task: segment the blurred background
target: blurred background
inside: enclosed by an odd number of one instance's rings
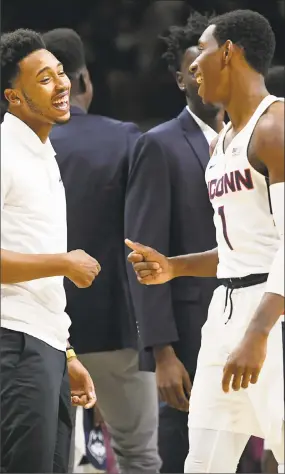
[[[163,46],[159,36],[164,34],[171,24],[184,24],[192,8],[202,13],[206,11],[220,13],[239,8],[248,8],[260,12],[268,18],[276,34],[277,44],[274,64],[283,64],[282,38],[285,24],[285,0],[279,0],[202,0],[185,1],[181,0],[78,0],[73,2],[69,0],[38,2],[30,0],[2,0],[2,33],[21,27],[31,28],[41,32],[58,27],[69,27],[75,29],[81,36],[84,41],[87,53],[87,61],[95,89],[94,99],[90,111],[122,120],[134,121],[144,130],[171,118],[179,113],[185,104],[184,96],[180,93],[162,58]]]

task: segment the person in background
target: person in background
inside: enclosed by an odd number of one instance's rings
[[[283,65],[278,65],[270,68],[265,79],[265,83],[269,93],[278,97],[284,97],[285,95],[285,66]]]
[[[57,154],[57,159],[66,191],[67,204],[68,248],[80,247],[99,259],[103,269],[97,284],[83,293],[66,280],[67,312],[72,320],[71,341],[76,348],[80,359],[87,367],[95,383],[99,407],[112,439],[112,444],[120,469],[127,474],[158,472],[161,464],[157,447],[157,436],[158,414],[155,375],[138,371],[137,331],[127,277],[124,244],[124,218],[125,196],[128,177],[129,158],[140,132],[134,123],[124,123],[104,117],[87,114],[93,95],[93,90],[86,64],[82,41],[75,31],[61,28],[43,34],[48,48],[62,63],[71,82],[71,120],[64,126],[57,126],[50,137]]]
[[[223,127],[223,109],[218,105],[204,105],[197,93],[197,83],[189,72],[189,67],[199,53],[197,43],[209,20],[197,12],[189,17],[187,25],[182,27],[173,26],[164,41],[166,45],[165,59],[177,85],[185,97],[186,105],[179,116],[143,134],[138,140],[131,159],[125,211],[125,234],[134,241],[140,241],[170,256],[187,252],[201,252],[216,246],[212,207],[209,200],[205,177],[205,170],[209,160],[209,145]],[[159,428],[159,451],[163,462],[161,473],[183,472],[184,464],[188,451],[188,401],[196,368],[197,357],[201,340],[201,329],[207,317],[208,308],[216,283],[216,279],[189,278],[150,288],[139,284],[130,265],[128,273],[132,295],[135,302],[135,312],[144,351],[141,360],[142,368],[155,371],[161,401]]]
[[[66,300],[63,282],[64,275],[78,288],[88,288],[100,271],[100,266],[95,259],[81,250],[74,250],[67,253],[66,224],[66,205],[64,189],[49,136],[52,126],[57,123],[65,124],[70,118],[69,96],[70,92],[70,82],[57,58],[48,51],[41,36],[32,30],[19,29],[1,36],[0,50],[1,56],[1,101],[6,111],[1,128],[1,362],[1,472],[13,473],[17,472],[36,473],[67,472],[69,456],[71,427],[70,402],[89,408],[93,406],[96,400],[93,383],[87,371],[78,360],[74,351],[68,343],[70,320],[65,312]]]

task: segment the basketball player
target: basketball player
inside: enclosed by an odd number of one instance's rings
[[[233,473],[250,435],[266,438],[279,464],[284,464],[283,395],[281,316],[284,310],[284,101],[269,94],[263,81],[273,56],[275,47],[274,34],[267,20],[258,13],[247,10],[236,10],[212,19],[199,40],[200,55],[189,68],[199,84],[199,94],[205,103],[222,103],[231,120],[211,147],[213,152],[206,171],[209,196],[213,206],[218,248],[203,253],[167,258],[152,249],[126,240],[127,245],[133,250],[129,257],[142,284],[159,284],[180,276],[218,276],[221,284],[215,292],[209,310],[208,319],[202,330],[202,343],[190,401],[189,432],[190,451],[185,464],[185,473],[206,472]]]
[[[1,472],[21,472],[38,473],[67,472],[71,428],[70,413],[70,386],[73,404],[91,408],[95,402],[94,385],[88,372],[77,359],[74,350],[67,343],[70,321],[65,311],[66,302],[63,281],[64,275],[80,288],[89,287],[101,269],[98,262],[81,250],[67,253],[65,195],[54,152],[48,137],[53,124],[67,122],[70,116],[69,105],[70,82],[58,60],[47,50],[41,36],[32,31],[23,29],[1,36],[1,101],[5,103],[7,112],[1,125],[1,463]]]

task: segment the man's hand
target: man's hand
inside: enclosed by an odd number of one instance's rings
[[[76,357],[71,359],[67,363],[68,371],[69,375],[71,392],[71,401],[74,406],[82,406],[86,409],[92,408],[95,404],[96,400],[96,396],[93,382],[88,372]]]
[[[255,384],[257,381],[265,359],[267,350],[267,335],[257,332],[247,332],[238,347],[231,353],[224,368],[222,383],[223,391],[227,393],[232,385],[233,390],[237,391],[241,388],[247,388],[250,383]]]
[[[189,399],[192,385],[187,371],[181,361],[177,358],[173,349],[171,346],[166,346],[159,349],[158,348],[154,349],[156,362],[156,377],[160,398],[163,401],[172,407],[182,411],[188,412],[189,408]]]
[[[149,285],[162,284],[174,278],[173,270],[169,259],[160,253],[150,247],[145,246],[139,243],[135,243],[126,238],[125,242],[128,247],[133,250],[128,256],[128,261],[133,264],[133,268],[136,273],[138,281],[143,284]]]
[[[95,278],[101,270],[100,264],[92,257],[82,250],[76,250],[70,252],[66,254],[67,269],[64,275],[75,284],[79,288],[86,288],[90,286]]]

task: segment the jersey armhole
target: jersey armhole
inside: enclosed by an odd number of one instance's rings
[[[223,130],[221,130],[217,136],[211,141],[209,148],[210,160],[211,158],[212,157],[217,146],[220,138],[222,134]]]

